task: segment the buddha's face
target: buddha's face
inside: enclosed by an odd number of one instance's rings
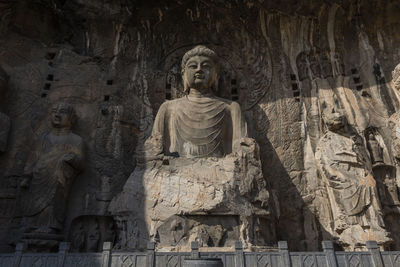
[[[52,125],[56,128],[71,128],[72,125],[70,115],[71,117],[70,107],[64,103],[60,103],[53,106],[51,110],[51,121]]]
[[[217,77],[217,69],[212,59],[208,57],[204,56],[195,56],[190,58],[187,62],[183,71],[183,78],[185,83],[191,88],[198,89],[196,90],[202,91],[211,88]]]

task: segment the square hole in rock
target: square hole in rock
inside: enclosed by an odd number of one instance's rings
[[[47,60],[51,60],[55,58],[56,54],[57,53],[52,52],[48,52],[50,53],[47,53],[45,57]]]

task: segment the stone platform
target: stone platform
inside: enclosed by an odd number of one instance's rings
[[[277,248],[272,249],[268,252],[256,252],[244,251],[242,245],[239,241],[231,248],[220,248],[222,251],[207,252],[206,248],[199,247],[197,242],[192,242],[190,252],[163,252],[155,251],[155,243],[149,243],[146,251],[138,252],[111,251],[111,243],[107,242],[103,244],[103,253],[69,253],[69,243],[64,242],[60,244],[59,253],[24,253],[24,245],[18,243],[15,254],[0,254],[0,266],[12,266],[16,267],[35,266],[57,266],[61,267],[78,266],[92,266],[111,267],[118,266],[141,267],[181,267],[183,263],[184,259],[195,258],[221,258],[225,267],[263,267],[267,266],[278,267],[313,267],[317,266],[332,267],[350,266],[359,267],[375,266],[378,267],[392,267],[399,266],[400,262],[400,251],[380,251],[376,241],[369,241],[366,243],[367,251],[355,252],[343,252],[335,251],[331,241],[322,241],[323,251],[309,252],[294,252],[288,251],[287,241],[280,241]]]

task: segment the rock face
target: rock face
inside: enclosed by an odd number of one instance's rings
[[[61,222],[60,239],[73,242],[75,251],[93,251],[105,240],[114,240],[114,249],[135,249],[151,238],[166,246],[185,246],[193,237],[210,246],[228,246],[233,239],[241,239],[251,245],[268,245],[278,240],[287,240],[291,250],[318,250],[322,240],[331,239],[344,250],[365,249],[365,239],[376,238],[385,248],[400,249],[399,219],[400,145],[399,85],[400,37],[398,32],[400,7],[395,1],[290,1],[254,0],[152,1],[15,0],[0,2],[0,64],[7,77],[0,100],[0,252],[14,251],[15,242],[21,240],[32,216],[21,216],[21,183],[35,140],[50,130],[48,109],[60,101],[71,103],[79,119],[72,130],[85,144],[85,157],[81,173],[77,174],[65,199],[65,218]],[[239,103],[247,129],[248,137],[255,139],[243,152],[222,149],[223,153],[201,158],[178,157],[172,152],[194,154],[195,148],[161,153],[167,144],[156,142],[167,137],[152,135],[157,113],[171,102],[178,102],[188,94],[182,78],[181,59],[187,51],[200,43],[216,51],[220,67],[216,97]],[[329,129],[323,112],[333,110],[347,120],[345,133]],[[181,200],[172,182],[185,187],[190,192],[203,192],[207,202],[202,202],[200,197]],[[253,208],[254,220],[234,215],[249,206]],[[234,214],[218,214],[230,204],[231,197],[237,202]],[[158,194],[154,199],[166,201],[151,204],[143,195],[146,191]],[[201,182],[200,171],[214,178],[210,187]],[[198,213],[201,208],[215,214],[213,218]],[[159,175],[155,180],[145,179],[157,170]],[[343,199],[352,199],[343,206]],[[269,199],[266,206],[261,199]]]

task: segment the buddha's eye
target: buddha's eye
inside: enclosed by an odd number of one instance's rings
[[[196,69],[197,67],[197,65],[195,64],[190,64],[189,63],[188,68],[192,69]]]

